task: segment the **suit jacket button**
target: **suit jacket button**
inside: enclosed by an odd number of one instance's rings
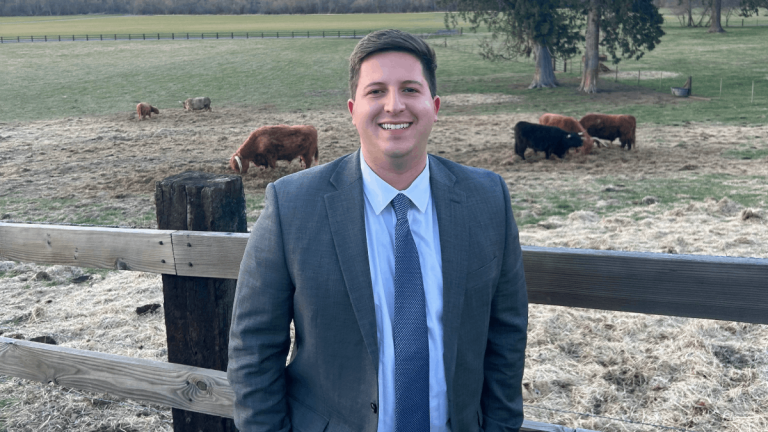
[[[370,405],[373,413],[376,414],[377,414],[378,409],[376,404],[372,402]]]

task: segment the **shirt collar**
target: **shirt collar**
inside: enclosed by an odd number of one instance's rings
[[[407,196],[420,212],[425,212],[431,195],[429,173],[429,157],[427,157],[425,168],[406,190],[399,191],[380,178],[368,165],[363,156],[361,151],[360,156],[364,193],[371,204],[377,216],[379,215],[394,198],[398,193],[402,193]]]

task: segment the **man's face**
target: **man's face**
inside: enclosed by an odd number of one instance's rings
[[[355,99],[348,101],[348,108],[360,136],[363,154],[369,164],[405,167],[425,159],[428,138],[440,107],[440,97],[432,98],[420,61],[411,54],[400,52],[382,52],[366,58],[361,65]]]

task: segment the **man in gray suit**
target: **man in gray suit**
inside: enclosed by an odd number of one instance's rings
[[[441,104],[436,92],[434,51],[421,39],[395,29],[371,33],[359,42],[350,59],[350,99],[347,105],[362,142],[359,150],[335,161],[282,178],[267,187],[263,212],[254,227],[241,264],[231,326],[228,377],[235,393],[235,422],[241,431],[453,432],[518,431],[523,420],[521,387],[527,326],[527,298],[521,251],[506,184],[499,175],[427,154],[427,141]],[[292,358],[286,367],[290,344],[290,320],[296,327]]]

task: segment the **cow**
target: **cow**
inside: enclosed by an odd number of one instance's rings
[[[313,158],[317,163],[318,155],[317,131],[312,125],[300,125],[294,126],[278,125],[260,127],[252,132],[236,152],[231,156],[230,167],[235,171],[242,174],[248,173],[249,161],[256,165],[271,168],[275,168],[277,160],[285,160],[290,162],[299,156],[306,168],[311,167]]]
[[[151,113],[159,114],[159,109],[150,105],[150,104],[142,102],[138,104],[136,108],[138,116],[140,121],[146,117],[151,118]]]
[[[189,98],[184,101],[179,101],[183,106],[184,110],[188,111],[193,110],[204,110],[211,111],[211,102],[210,98],[206,97],[197,97],[195,98]]]
[[[580,134],[583,140],[583,145],[577,150],[584,154],[589,154],[595,145],[592,138],[580,123],[575,118],[556,114],[546,113],[539,118],[539,124],[557,127],[565,131]]]
[[[515,144],[515,153],[525,160],[524,153],[527,148],[531,148],[536,152],[545,151],[547,160],[552,153],[562,159],[567,152],[569,148],[576,148],[582,146],[583,141],[581,135],[567,132],[557,127],[540,125],[522,121],[516,124],[514,128]]]
[[[636,120],[634,116],[628,115],[608,115],[604,114],[590,113],[581,118],[579,122],[587,131],[591,136],[612,141],[618,138],[623,149],[626,145],[629,151],[635,143],[636,129]]]

